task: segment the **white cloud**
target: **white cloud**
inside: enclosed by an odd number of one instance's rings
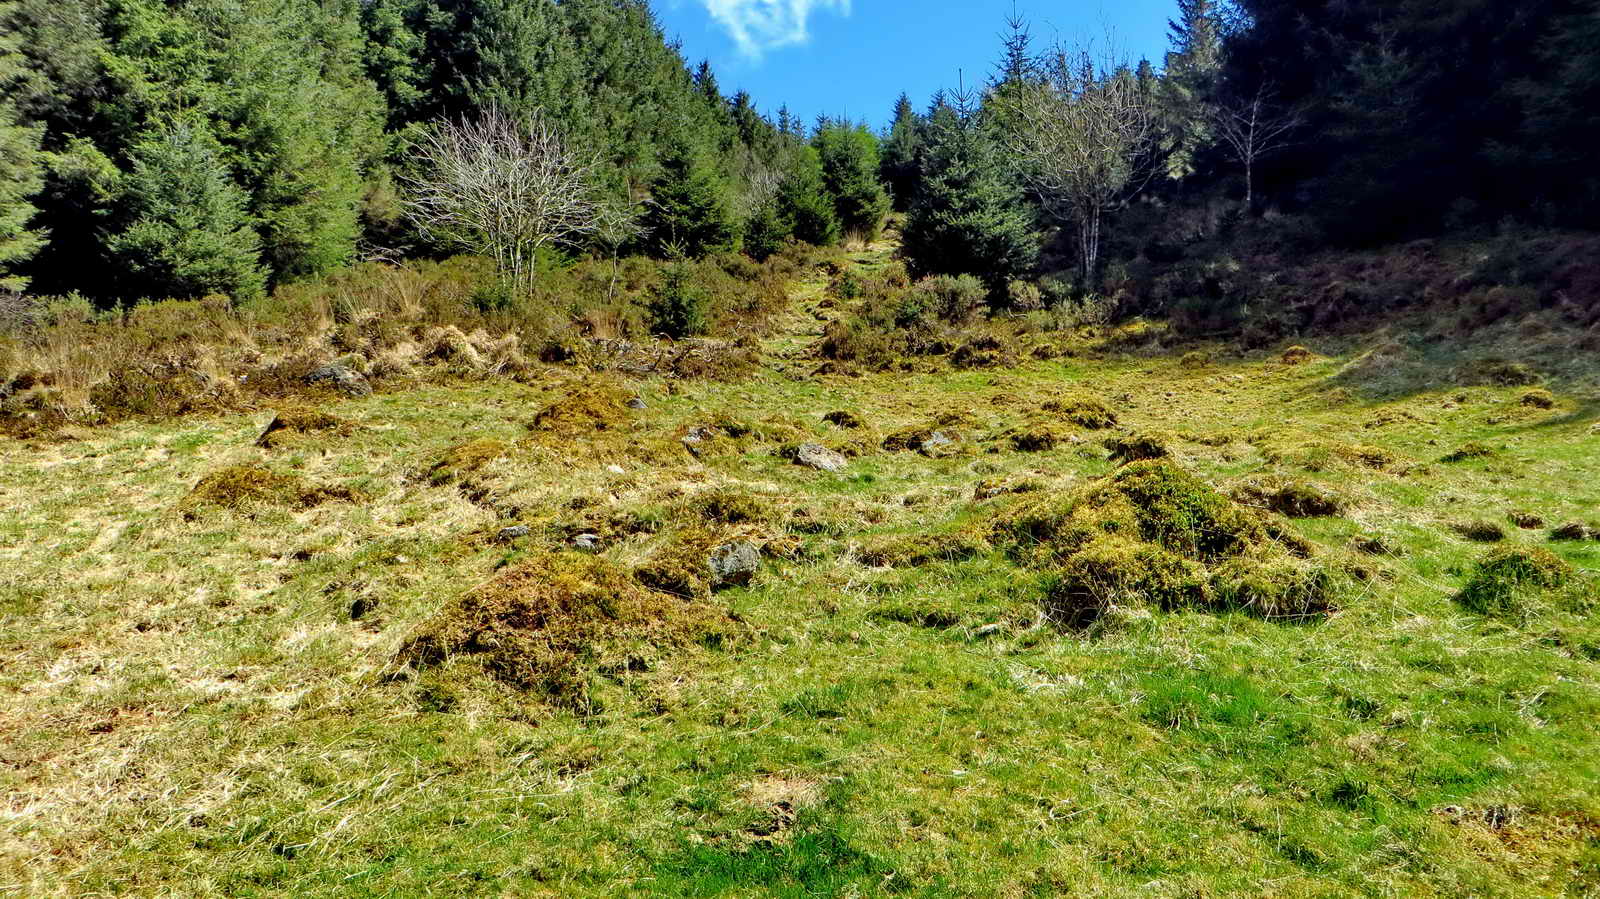
[[[767,50],[806,43],[809,38],[808,19],[815,11],[834,10],[845,16],[850,14],[850,0],[701,0],[712,18],[727,30],[743,54],[757,59]]]

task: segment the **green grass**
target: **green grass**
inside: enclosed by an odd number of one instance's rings
[[[1035,361],[1013,370],[809,378],[795,358],[740,383],[628,383],[648,404],[623,431],[569,447],[531,439],[527,424],[580,373],[556,372],[530,386],[488,381],[342,401],[334,411],[359,427],[271,451],[253,446],[266,415],[117,424],[63,442],[5,443],[0,492],[0,893],[265,896],[534,895],[565,896],[1578,895],[1600,893],[1600,620],[1580,603],[1533,603],[1524,618],[1481,617],[1453,600],[1489,549],[1456,535],[1455,522],[1501,521],[1515,544],[1549,548],[1593,588],[1600,557],[1595,542],[1551,543],[1508,522],[1511,510],[1533,511],[1551,524],[1600,517],[1593,400],[1559,390],[1556,410],[1523,409],[1519,389],[1425,385],[1363,394],[1345,366],[1363,350],[1355,341],[1306,366],[1227,356],[1196,373],[1173,355]],[[1003,435],[1068,388],[1104,399],[1127,428],[1231,439],[1175,442],[1178,462],[1224,491],[1257,476],[1290,476],[1342,498],[1342,515],[1292,523],[1332,560],[1363,568],[1329,618],[1285,625],[1244,615],[1125,609],[1088,633],[1063,632],[1040,619],[1043,577],[996,554],[889,569],[859,562],[869,542],[979,526],[1008,500],[976,500],[979,481],[1030,480],[1057,492],[1113,470],[1095,432],[1045,453],[1015,453]],[[683,526],[684,496],[712,488],[761,495],[772,520],[731,526],[798,541],[798,552],[767,561],[754,586],[717,595],[744,625],[735,640],[670,653],[651,668],[590,675],[588,707],[564,710],[497,684],[469,657],[417,672],[397,665],[395,650],[442,605],[529,553],[559,550],[571,533],[631,516],[648,527],[605,534],[610,559],[633,565]],[[697,462],[676,448],[679,433],[723,414],[758,423],[782,419],[824,443],[850,436],[821,420],[831,410],[852,409],[884,435],[955,409],[972,413],[956,456],[870,453],[837,477],[794,466],[760,439]],[[204,474],[252,462],[368,494],[367,504],[209,512],[187,521],[177,508]],[[474,489],[417,478],[443,450],[477,436],[506,440],[513,450],[472,475]],[[820,291],[810,284],[770,352],[802,352]],[[1379,445],[1399,460],[1381,471],[1343,460],[1330,444]],[[1496,456],[1440,465],[1438,458],[1473,440],[1497,448]],[[1381,537],[1391,554],[1367,557],[1348,548],[1355,537]],[[534,533],[510,545],[490,538],[515,521]]]

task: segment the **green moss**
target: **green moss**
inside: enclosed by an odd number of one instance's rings
[[[544,408],[535,417],[531,425],[535,431],[561,436],[576,436],[588,433],[618,429],[628,420],[627,395],[618,389],[603,385],[578,387]]]
[[[1527,391],[1520,396],[1519,403],[1524,406],[1537,409],[1548,410],[1555,408],[1557,401],[1554,395],[1549,391],[1541,388]]]
[[[1044,411],[1055,414],[1080,427],[1091,430],[1103,430],[1117,426],[1118,418],[1114,411],[1098,399],[1082,395],[1069,395],[1047,401],[1042,407]]]
[[[1457,463],[1471,460],[1492,458],[1498,455],[1498,451],[1484,444],[1477,442],[1468,442],[1453,452],[1441,458],[1440,462],[1449,463]]]
[[[481,470],[491,462],[508,454],[511,448],[503,441],[491,438],[481,438],[455,445],[443,451],[426,472],[426,479],[435,486],[455,483]]]
[[[1168,435],[1155,432],[1139,432],[1107,439],[1105,444],[1114,462],[1125,463],[1165,459],[1171,456],[1170,444],[1173,439]]]
[[[1282,478],[1270,478],[1248,482],[1240,487],[1236,494],[1242,502],[1267,509],[1290,518],[1305,518],[1328,517],[1339,515],[1345,506],[1343,500],[1322,488],[1306,482]]]
[[[1289,559],[1254,559],[1241,558],[1229,560],[1211,571],[1210,596],[1215,608],[1240,609],[1268,619],[1302,619],[1326,614],[1332,607],[1337,581],[1335,573],[1324,565]]]
[[[1541,592],[1562,588],[1572,580],[1575,574],[1570,565],[1547,550],[1527,547],[1509,547],[1493,551],[1478,562],[1466,585],[1455,597],[1456,602],[1470,611],[1487,616],[1517,615],[1526,611],[1531,597]]]
[[[537,691],[560,705],[584,706],[593,674],[615,674],[644,667],[667,651],[730,633],[732,623],[721,609],[647,590],[615,566],[603,560],[575,554],[554,554],[535,557],[502,572],[494,580],[452,601],[421,626],[399,651],[400,660],[424,667],[440,664],[456,655],[476,656],[493,676],[517,688]]]
[[[225,468],[204,477],[193,489],[180,506],[186,517],[193,518],[205,507],[248,511],[271,506],[295,509],[306,509],[334,501],[359,502],[366,498],[358,492],[345,487],[313,485],[297,475],[277,473],[260,466],[239,465]]]
[[[1206,605],[1207,596],[1205,567],[1155,546],[1121,537],[1103,536],[1093,539],[1067,559],[1060,569],[1044,583],[1043,608],[1052,621],[1062,626],[1075,628],[1090,625],[1115,606],[1155,605],[1166,609]]]
[[[864,564],[875,567],[918,567],[941,562],[961,562],[982,556],[992,551],[992,546],[982,534],[969,532],[912,535],[881,538],[870,542],[860,551],[860,559]]]

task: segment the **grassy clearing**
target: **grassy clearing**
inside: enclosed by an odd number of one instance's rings
[[[1144,349],[1036,357],[1013,368],[812,375],[825,324],[850,313],[819,274],[799,284],[750,378],[734,383],[598,377],[560,368],[342,400],[262,441],[271,413],[118,424],[0,446],[0,893],[226,895],[1227,895],[1579,895],[1600,892],[1600,542],[1600,404],[1574,385],[1548,384],[1549,405],[1521,384],[1433,382],[1378,360],[1384,336],[1243,357],[1213,348],[1205,365]],[[1014,510],[1078,495],[1154,448],[1206,487],[1206,514],[1269,516],[1280,548],[1301,542],[1337,579],[1330,612],[1277,621],[1236,603],[1108,603],[1092,629],[1065,628],[1048,615],[1061,572],[1004,546],[994,527]],[[660,590],[627,573],[679,569],[702,578],[694,553],[735,541],[759,546],[763,565],[749,588]],[[195,505],[195,487],[223,472],[252,472],[282,500]],[[852,462],[840,475],[797,466],[788,450],[802,440],[840,449]],[[565,604],[585,613],[562,629],[496,629]],[[1498,547],[1468,540],[1456,526],[1481,520],[1505,528]],[[887,247],[858,251],[848,264],[876,272]],[[551,670],[556,691],[519,683]],[[578,535],[595,538],[592,558],[571,549]],[[1271,565],[1310,564],[1287,552]]]

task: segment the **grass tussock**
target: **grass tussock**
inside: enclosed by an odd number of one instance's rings
[[[1499,456],[1499,451],[1481,442],[1474,441],[1465,443],[1455,450],[1441,458],[1440,462],[1452,464],[1477,460],[1491,459]]]
[[[1266,509],[1289,518],[1316,518],[1337,516],[1343,512],[1346,504],[1344,500],[1326,489],[1310,483],[1288,478],[1273,477],[1248,481],[1235,491],[1235,496],[1240,502]]]
[[[1090,430],[1103,430],[1116,427],[1118,423],[1117,414],[1103,402],[1093,397],[1079,394],[1060,397],[1046,401],[1041,407],[1045,412],[1058,416],[1079,427]]]
[[[614,564],[599,558],[566,553],[537,556],[522,562],[453,601],[421,625],[399,650],[399,660],[421,667],[439,665],[456,656],[472,656],[494,677],[516,688],[536,692],[559,706],[582,707],[589,701],[590,678],[648,669],[665,654],[695,643],[716,642],[732,633],[732,622],[721,608],[647,589]]]
[[[1172,455],[1171,445],[1174,440],[1173,436],[1162,432],[1142,431],[1108,438],[1104,444],[1111,454],[1111,459],[1120,464],[1165,459]]]
[[[270,449],[301,442],[309,435],[348,437],[356,430],[353,424],[324,410],[308,406],[285,406],[276,412],[256,442],[258,446]]]
[[[300,510],[311,508],[332,502],[362,503],[366,498],[359,492],[343,486],[315,485],[296,475],[279,473],[260,466],[236,465],[214,472],[201,479],[180,505],[186,517],[193,518],[206,509],[220,509],[250,512],[272,507]]]
[[[1537,603],[1544,594],[1569,586],[1575,580],[1575,572],[1568,563],[1546,550],[1529,547],[1509,547],[1495,550],[1477,562],[1465,585],[1454,598],[1462,607],[1477,614],[1488,616],[1520,616],[1527,613],[1531,604]]]
[[[1114,608],[1148,606],[1165,609],[1241,609],[1269,618],[1308,618],[1327,612],[1333,605],[1335,578],[1330,569],[1300,557],[1308,547],[1283,543],[1276,525],[1168,461],[1149,460],[1130,463],[1111,476],[1069,493],[1028,500],[998,518],[995,540],[1024,562],[1051,572],[1044,595],[1046,614],[1067,627],[1081,627],[1098,620]]]
[[[606,385],[582,385],[570,388],[563,396],[541,409],[532,420],[531,427],[537,432],[552,437],[573,437],[621,429],[629,419],[628,395],[620,389]]]
[[[511,449],[506,442],[493,438],[479,438],[454,445],[441,452],[425,473],[425,480],[436,486],[457,483],[477,473],[491,463],[509,454]]]

